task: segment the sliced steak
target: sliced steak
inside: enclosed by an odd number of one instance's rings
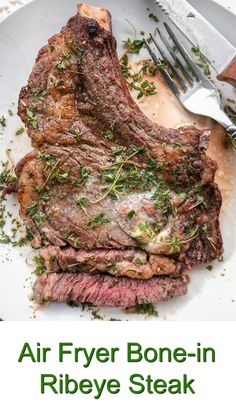
[[[117,278],[107,275],[93,275],[86,273],[77,274],[61,273],[49,273],[43,275],[37,279],[34,288],[35,299],[37,303],[42,303],[52,301],[61,302],[72,301],[84,303],[90,303],[96,306],[112,307],[131,308],[143,303],[148,302],[154,304],[160,301],[168,300],[172,298],[186,294],[187,290],[188,277],[178,277],[175,279],[171,279],[163,277],[150,279],[149,281],[135,280],[125,277]]]
[[[33,145],[38,151],[31,152],[17,165],[18,189],[21,216],[34,235],[35,246],[47,246],[39,251],[48,271],[35,282],[34,291],[36,301],[77,301],[112,307],[132,307],[145,301],[153,303],[186,293],[188,278],[185,273],[195,264],[219,258],[222,253],[222,241],[219,227],[220,193],[214,182],[214,177],[217,166],[206,154],[209,132],[191,127],[176,129],[165,128],[151,122],[141,111],[131,97],[122,74],[116,52],[116,43],[111,33],[110,12],[80,5],[77,13],[58,34],[49,39],[48,44],[40,50],[27,84],[20,92],[19,114],[26,126]]]
[[[149,256],[143,251],[135,249],[117,250],[106,250],[102,249],[86,250],[77,250],[71,247],[63,249],[59,247],[49,246],[43,248],[39,253],[44,261],[47,272],[77,272],[100,273],[98,272],[109,273],[115,276],[125,276],[136,279],[149,279],[156,275],[178,275],[181,269],[181,264],[176,264],[175,260],[167,257],[154,255]]]

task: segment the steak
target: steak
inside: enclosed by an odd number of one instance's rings
[[[131,278],[148,279],[157,275],[176,275],[180,273],[181,269],[181,264],[176,264],[174,260],[168,257],[155,255],[148,255],[145,252],[138,249],[114,250],[97,249],[93,250],[77,250],[71,247],[68,247],[64,249],[54,246],[49,246],[43,248],[39,253],[44,262],[47,272],[78,272],[97,273],[102,272],[117,276],[126,276]]]
[[[152,158],[159,167],[164,164],[165,168],[165,177],[174,182],[178,176],[178,182],[185,183],[200,182],[204,184],[213,181],[216,168],[216,164],[205,155],[209,131],[197,129],[193,127],[181,128],[177,130],[167,129],[151,122],[141,111],[131,97],[122,74],[116,52],[116,44],[112,34],[101,27],[95,20],[77,15],[69,20],[67,26],[63,28],[60,34],[51,38],[47,46],[43,47],[40,51],[26,87],[22,89],[19,102],[19,114],[26,126],[34,147],[41,149],[47,144],[57,146],[68,145],[83,149],[88,154],[94,146],[98,154],[109,156],[110,150],[115,144],[127,146],[129,144],[146,149],[144,160]]]
[[[204,259],[211,260],[221,255],[221,240],[218,220],[221,198],[216,184],[186,189],[183,194],[182,188],[157,178],[150,168],[137,169],[127,157],[122,157],[120,161],[128,164],[109,162],[109,166],[99,166],[101,160],[94,159],[91,155],[87,157],[80,152],[69,148],[49,147],[46,154],[31,152],[17,168],[17,173],[19,178],[18,193],[21,209],[21,216],[34,234],[36,244],[53,244],[57,246],[64,246],[68,244],[76,248],[89,249],[99,248],[112,249],[124,249],[130,247],[141,248],[150,254],[179,256],[183,259],[195,241],[200,242],[197,263]],[[106,167],[105,174],[102,167]]]
[[[116,52],[116,42],[112,35],[109,11],[102,10],[101,25],[87,14],[98,15],[96,8],[89,9],[80,5],[77,13],[58,34],[49,39],[48,44],[40,50],[27,85],[21,89],[19,104],[19,115],[25,124],[35,150],[27,154],[18,164],[16,168],[20,214],[28,228],[33,232],[35,247],[41,247],[40,256],[44,261],[47,272],[37,279],[34,291],[37,302],[50,300],[55,301],[78,300],[96,305],[128,307],[146,301],[155,302],[186,293],[187,284],[186,274],[193,265],[219,258],[222,253],[222,242],[219,225],[219,215],[221,204],[221,195],[214,181],[217,164],[205,155],[210,134],[208,130],[199,130],[194,127],[168,129],[155,124],[146,117],[132,99],[122,74]]]
[[[40,303],[53,301],[57,302],[74,301],[79,301],[82,303],[90,303],[96,306],[130,308],[132,308],[146,301],[154,304],[160,301],[168,300],[174,297],[180,296],[185,294],[187,290],[188,277],[171,279],[163,277],[150,279],[149,281],[136,280],[124,277],[117,279],[114,277],[107,275],[75,274],[64,273],[60,274],[57,273],[45,274],[36,280],[34,287],[35,302]]]

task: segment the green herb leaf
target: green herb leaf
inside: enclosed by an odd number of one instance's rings
[[[141,84],[137,98],[139,99],[144,96],[154,95],[157,94],[156,86],[155,86],[154,82],[150,82],[147,80],[146,80],[141,83]]]
[[[134,259],[134,263],[141,266],[142,265],[145,263],[138,257]]]
[[[26,112],[27,118],[30,122],[33,129],[38,129],[38,121],[36,115],[35,115],[33,110],[30,110],[27,106],[26,108]]]
[[[135,54],[139,54],[140,51],[144,44],[143,40],[134,39],[136,40],[132,41],[129,37],[128,39],[123,41],[124,47],[127,49],[129,53]]]
[[[60,72],[68,67],[69,62],[68,62],[70,59],[72,55],[72,52],[70,51],[68,52],[63,54],[62,58],[61,59],[57,64],[55,67],[55,70],[59,72]]]
[[[44,96],[45,98],[47,92],[46,89],[41,89],[37,91],[31,91],[28,93],[28,97],[32,97],[42,99],[40,100],[44,99]]]
[[[34,273],[38,276],[42,275],[46,270],[45,261],[43,257],[39,255],[35,255],[33,258],[33,260],[35,263],[36,267],[34,271]]]
[[[149,14],[149,18],[155,22],[159,22],[159,20],[157,16],[155,14],[151,13]]]
[[[19,128],[16,132],[15,135],[18,136],[24,133],[24,128],[23,127]]]
[[[136,211],[132,210],[127,213],[129,214],[127,214],[129,219],[132,219],[136,213],[134,212]]]
[[[26,215],[30,216],[31,218],[35,213],[36,215],[37,208],[37,204],[36,202],[32,202],[32,204],[27,207],[26,210]]]
[[[4,129],[6,126],[6,118],[3,116],[1,116],[0,119],[0,123]]]
[[[43,201],[48,201],[50,198],[47,192],[45,192],[41,194],[40,197]]]
[[[11,243],[11,239],[10,238],[5,232],[1,232],[0,235],[0,244],[7,244]]]
[[[95,228],[101,225],[108,224],[110,222],[106,216],[102,213],[97,215],[96,215],[91,218],[87,223],[87,227],[90,228]]]
[[[111,141],[114,140],[114,133],[112,131],[108,130],[103,134],[103,136],[104,138]]]
[[[40,212],[35,214],[32,217],[33,220],[38,223],[42,223],[44,220],[45,222],[46,216],[44,213]]]
[[[155,308],[153,304],[145,300],[140,304],[138,304],[136,308],[136,312],[139,314],[145,314],[149,316],[157,316],[158,318],[158,313]]]
[[[83,208],[89,207],[90,203],[88,199],[85,197],[79,197],[75,199],[75,204],[81,207],[85,207]]]

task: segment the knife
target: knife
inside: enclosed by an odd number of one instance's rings
[[[216,71],[218,79],[229,83],[236,87],[236,48],[219,32],[193,7],[185,0],[154,0],[164,14],[165,13],[167,19],[168,16],[176,26],[189,40],[193,44],[199,47],[201,52]]]

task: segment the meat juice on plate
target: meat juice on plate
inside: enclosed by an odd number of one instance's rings
[[[225,131],[222,126],[210,118],[203,116],[195,115],[187,111],[179,102],[169,88],[158,71],[154,76],[150,75],[145,75],[145,79],[155,82],[157,94],[142,97],[141,99],[137,99],[137,94],[135,90],[131,92],[132,96],[146,116],[156,123],[169,128],[176,128],[188,125],[193,125],[199,128],[210,128],[211,134],[207,152],[207,155],[217,162],[218,168],[216,173],[215,180],[219,187],[221,192],[223,201],[221,211],[221,223],[225,223],[236,230],[236,224],[235,220],[230,213],[230,203],[232,206],[232,193],[234,177],[235,156],[231,146],[226,146],[225,139]],[[143,59],[132,63],[132,68],[134,72],[140,71],[143,64]],[[234,239],[230,233],[230,246],[234,247]],[[229,247],[228,242],[226,247]]]

